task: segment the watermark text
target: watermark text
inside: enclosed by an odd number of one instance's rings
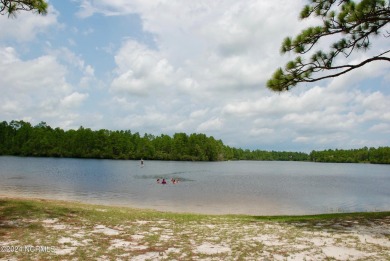
[[[17,246],[19,245],[7,245],[3,246],[0,246],[0,253],[14,253],[18,252],[33,253],[51,253],[55,251],[55,250],[54,246],[42,246],[24,245]]]

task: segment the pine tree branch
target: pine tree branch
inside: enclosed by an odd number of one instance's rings
[[[312,56],[310,62],[304,63],[302,57],[297,57],[295,61],[291,61],[286,65],[285,70],[279,68],[267,83],[268,87],[276,91],[281,91],[288,90],[292,87],[301,82],[312,82],[319,81],[324,79],[336,77],[375,61],[385,61],[390,62],[390,58],[384,55],[390,52],[389,50],[365,60],[357,64],[350,64],[335,66],[331,64],[341,53],[347,58],[354,52],[358,50],[366,50],[371,46],[371,41],[370,37],[380,34],[380,30],[390,22],[390,2],[383,0],[371,0],[373,1],[362,0],[359,2],[348,0],[311,0],[313,4],[305,6],[301,13],[301,18],[305,19],[312,15],[321,17],[323,22],[323,26],[314,27],[310,27],[302,31],[295,39],[287,38],[284,41],[281,49],[282,53],[293,51],[302,55],[308,54],[321,39],[333,35],[344,35],[341,39],[330,47],[330,52],[326,53],[319,51]],[[328,71],[327,75],[319,77],[312,77],[312,73],[325,72]],[[338,1],[339,13],[332,7]],[[382,35],[387,38],[390,37],[390,32],[386,31],[387,34]]]
[[[18,11],[33,11],[39,14],[43,15],[47,13],[48,3],[44,0],[0,0],[0,13],[1,15],[8,14],[8,17],[13,16],[15,16]]]
[[[333,78],[344,74],[350,71],[361,67],[368,63],[375,61],[385,61],[390,62],[390,58],[384,57],[374,57],[367,59],[360,63],[355,65],[351,65],[347,66],[347,65],[342,66],[338,66],[329,68],[326,69],[331,70],[333,70],[345,68],[349,68],[341,72],[324,76],[323,77],[306,79],[300,82],[314,82],[319,81],[324,79]],[[319,69],[324,69],[320,67],[319,67]]]

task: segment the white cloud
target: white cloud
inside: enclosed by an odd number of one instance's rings
[[[19,102],[15,100],[14,101],[8,100],[3,99],[3,101],[1,105],[0,106],[2,112],[7,115],[12,115],[19,114],[21,110],[20,109],[20,102]]]
[[[118,75],[113,81],[111,85],[112,90],[132,94],[146,95],[152,92],[160,89],[164,90],[173,84],[175,76],[174,68],[169,63],[161,54],[146,47],[132,40],[127,40],[114,58],[118,67],[117,67],[116,71]]]
[[[18,55],[13,47],[6,47],[0,49],[0,58],[2,65],[11,64],[15,62],[19,61]]]
[[[209,111],[209,109],[201,109],[199,110],[198,110],[191,112],[190,117],[193,118],[200,118],[206,116]]]
[[[212,118],[200,124],[197,129],[198,132],[207,132],[211,131],[220,130],[223,126],[223,120],[219,118]]]
[[[378,124],[377,124],[371,127],[369,130],[370,131],[375,133],[376,132],[386,133],[390,133],[390,124],[388,123],[380,123]]]
[[[386,77],[389,75],[390,67],[386,63],[382,61],[383,62],[372,62],[360,68],[354,70],[350,72],[339,77],[334,78],[330,81],[329,86],[334,89],[341,89],[341,90],[345,89],[356,88],[364,80],[369,78],[382,77]],[[356,64],[366,59],[371,58],[366,54],[360,54],[357,60],[353,60],[349,63]],[[375,89],[376,86],[371,86]]]
[[[132,1],[116,0],[112,1],[108,0],[95,1],[85,0],[80,0],[80,9],[78,13],[77,13],[79,17],[84,18],[91,16],[95,13],[102,13],[107,16],[116,15],[122,15],[132,13],[134,12],[133,5]]]
[[[87,65],[85,68],[85,75],[90,76],[94,76],[94,70],[92,66],[91,65]]]
[[[87,74],[93,73],[93,67],[89,65],[85,65],[85,61],[78,55],[73,52],[69,49],[65,47],[59,47],[61,48],[52,49],[48,50],[49,54],[55,57],[59,60],[63,61],[63,62],[75,67],[82,71],[86,70]]]
[[[80,106],[81,103],[87,99],[89,95],[76,92],[73,92],[73,93],[61,99],[60,104],[66,108],[72,108]]]
[[[9,39],[13,39],[21,42],[25,42],[33,40],[39,33],[43,33],[52,27],[58,25],[57,18],[59,14],[57,10],[50,6],[47,15],[43,16],[41,15],[37,15],[32,12],[19,12],[16,18],[10,18],[6,15],[0,15],[0,40]]]
[[[178,81],[183,90],[191,91],[193,87],[206,94],[224,92],[228,89],[236,90],[248,88],[260,88],[281,59],[278,54],[280,42],[287,34],[298,31],[299,23],[296,18],[300,7],[296,2],[283,1],[276,6],[268,2],[254,1],[240,2],[228,0],[214,2],[206,1],[191,2],[183,1],[156,1],[152,2],[140,1],[100,1],[99,3],[83,0],[81,9],[90,15],[97,12],[107,15],[117,14],[136,13],[141,17],[144,30],[154,35],[158,49],[147,53],[131,41],[125,43],[116,57],[119,72],[124,68],[130,68],[128,63],[125,67],[120,59],[131,61],[140,59],[133,56],[132,51],[148,57],[153,53],[165,68],[174,68],[181,72]],[[136,68],[122,71],[112,84],[115,89],[123,89],[140,94],[149,83],[142,78],[135,76]],[[293,21],[286,25],[283,20],[289,18]],[[291,10],[297,10],[296,14]]]
[[[270,134],[272,134],[276,131],[274,129],[270,128],[254,128],[250,130],[250,135],[256,137],[265,135]]]
[[[63,126],[61,120],[66,121],[72,121],[71,118],[75,118],[78,113],[72,112],[86,100],[89,94],[84,94],[74,91],[74,87],[67,81],[67,75],[68,71],[66,66],[58,61],[57,57],[52,54],[40,56],[34,59],[26,60],[21,59],[14,48],[10,47],[0,47],[0,56],[7,58],[0,60],[0,74],[4,76],[0,78],[0,90],[2,94],[0,98],[1,117],[6,117],[6,120],[21,119],[28,119],[38,122],[44,119],[49,122],[56,122],[59,126]],[[87,68],[88,73],[92,73],[91,68]]]
[[[81,56],[76,54],[69,49],[64,47],[61,47],[57,49],[50,48],[47,51],[50,55],[54,57],[66,67],[68,71],[72,71],[72,75],[74,78],[76,74],[81,77],[77,85],[85,89],[89,87],[94,83],[96,85],[98,81],[95,76],[95,71],[93,66],[89,64],[86,64],[85,60]]]
[[[57,62],[55,57],[46,55],[47,56],[42,56],[32,60],[22,61],[15,57],[13,58],[13,62],[1,63],[0,66],[1,75],[4,76],[0,78],[1,86],[8,91],[13,92],[19,91],[17,92],[40,90],[44,89],[48,86],[55,86],[64,79],[66,71],[64,67]],[[66,85],[63,84],[55,87],[57,89],[67,89]]]

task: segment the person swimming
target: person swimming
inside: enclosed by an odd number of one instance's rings
[[[167,183],[165,179],[163,179],[162,182],[162,184],[166,184]]]

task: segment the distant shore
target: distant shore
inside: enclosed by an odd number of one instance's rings
[[[298,260],[322,260],[326,259],[345,260],[390,260],[390,212],[350,213],[307,216],[278,216],[216,215],[182,214],[141,209],[84,204],[64,201],[0,197],[0,259],[5,260],[55,259],[80,260],[113,260],[118,259],[145,260],[256,260],[260,259],[283,260],[289,259]]]
[[[19,121],[2,121],[0,125],[0,155],[33,156],[69,158],[78,158],[151,160],[201,161],[249,160],[272,161],[301,161],[347,163],[363,163],[390,164],[390,147],[365,147],[358,149],[331,149],[319,151],[314,150],[310,153],[289,151],[269,151],[258,149],[252,150],[232,147],[225,145],[222,141],[200,133],[193,133],[189,135],[185,133],[176,133],[172,136],[162,134],[158,136],[147,134],[133,133],[129,130],[114,131],[102,129],[94,130],[80,126],[78,130],[63,130],[57,127],[53,128],[42,122],[34,127],[30,122]]]

